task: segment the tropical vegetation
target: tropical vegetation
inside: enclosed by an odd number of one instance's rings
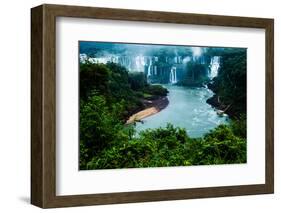
[[[125,125],[126,121],[130,115],[140,110],[144,109],[143,100],[167,95],[168,90],[159,85],[152,85],[147,82],[146,76],[142,73],[130,73],[123,67],[114,63],[101,64],[89,63],[80,63],[80,149],[79,166],[81,170],[94,169],[103,169],[149,167],[179,166],[246,163],[246,88],[245,84],[246,76],[245,68],[246,64],[245,57],[237,53],[230,53],[225,55],[220,73],[209,85],[215,93],[215,98],[220,100],[219,107],[223,108],[230,105],[229,110],[233,116],[229,125],[220,125],[203,136],[198,138],[191,138],[185,129],[168,124],[165,128],[148,129],[136,134],[135,124]],[[199,70],[198,79],[205,80],[202,69],[201,65],[191,64],[195,70]]]

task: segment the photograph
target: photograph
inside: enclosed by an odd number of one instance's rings
[[[229,164],[240,164],[247,163],[247,131],[246,124],[247,48],[172,45],[162,44],[143,44],[87,41],[79,41],[79,170],[160,167],[208,165]]]

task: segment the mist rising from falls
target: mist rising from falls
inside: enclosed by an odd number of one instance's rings
[[[176,84],[178,82],[177,77],[177,71],[176,67],[172,67],[170,72],[170,76],[169,83],[174,84]]]
[[[119,64],[124,67],[130,71],[144,72],[146,66],[150,66],[150,71],[152,69],[151,67],[153,62],[152,60],[153,58],[155,62],[156,61],[159,59],[157,57],[153,57],[140,55],[129,56],[117,55],[109,55],[104,57],[100,57],[90,58],[85,54],[80,54],[80,60],[82,63],[86,63],[84,62],[88,61],[91,63],[99,63],[103,64],[110,63],[110,62]]]
[[[202,54],[202,48],[198,47],[193,47],[191,48],[193,53],[193,57],[200,57]]]
[[[148,83],[179,84],[185,83],[188,84],[198,84],[199,75],[204,72],[204,78],[208,78],[211,80],[217,76],[220,65],[220,56],[211,56],[207,54],[205,49],[201,47],[193,47],[184,52],[183,50],[172,53],[168,51],[165,54],[156,48],[154,51],[119,52],[121,53],[115,52],[113,53],[104,51],[102,54],[96,54],[93,58],[84,53],[80,54],[80,62],[84,63],[88,62],[93,63],[99,63],[104,64],[113,62],[126,68],[130,72],[143,72],[146,77]],[[203,65],[205,72],[192,68],[200,65]],[[199,74],[195,73],[199,71]]]
[[[215,56],[211,58],[211,61],[209,66],[210,70],[208,76],[211,80],[218,75],[218,71],[220,66],[220,58],[219,56]]]
[[[143,71],[144,71],[144,66],[146,65],[145,58],[144,56],[136,56],[135,58],[136,70]]]

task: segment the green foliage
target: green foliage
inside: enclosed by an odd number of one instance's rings
[[[233,117],[239,118],[242,114],[246,114],[246,80],[247,82],[246,73],[247,61],[246,53],[246,49],[230,49],[233,51],[225,51],[225,53],[222,53],[222,60],[221,67],[219,71],[218,76],[214,79],[214,83],[210,86],[219,98],[223,105],[230,105],[232,106],[228,109],[228,113]]]
[[[99,94],[104,96],[108,105],[110,105],[124,101],[124,109],[120,116],[120,120],[125,120],[129,115],[135,112],[144,108],[141,98],[146,98],[145,93],[151,95],[150,99],[156,98],[159,96],[167,96],[168,91],[160,85],[148,85],[144,73],[130,73],[123,67],[119,65],[114,63],[100,64],[93,64],[88,62],[86,63],[80,63],[80,99],[86,102],[89,97],[90,97],[93,90],[97,91]]]
[[[153,95],[147,93],[143,93],[143,97],[147,99],[152,99],[153,97]]]
[[[178,83],[179,85],[190,86],[201,86],[208,81],[207,73],[207,69],[206,65],[195,62],[189,62],[187,65],[187,73],[184,79]]]
[[[123,67],[117,64],[113,63],[112,63],[105,64],[109,71],[108,82],[108,92],[106,93],[100,93],[105,96],[109,103],[107,104],[118,102],[121,100],[125,100],[127,106],[130,107],[136,103],[134,92],[130,89],[130,85],[128,81],[129,77],[128,75],[128,71]]]
[[[110,70],[110,74],[108,80],[108,82],[110,94],[113,98],[118,99],[127,98],[127,97],[132,95],[133,92],[132,91],[128,82],[128,77],[129,79],[128,72],[124,67],[114,63],[109,63],[106,65],[109,70]]]
[[[241,115],[239,119],[233,120],[231,120],[230,126],[234,134],[240,137],[245,138],[246,138],[247,134],[247,124],[246,115]]]
[[[139,137],[121,141],[108,148],[103,150],[100,154],[92,158],[90,162],[87,165],[87,169],[103,169],[124,168],[153,167],[176,166],[205,165],[239,163],[246,163],[246,142],[244,138],[241,138],[235,135],[230,127],[222,125],[205,135],[205,137],[196,139],[188,137],[185,129],[177,128],[168,123],[166,128],[151,129],[141,132]]]
[[[144,93],[149,94],[153,96],[166,96],[168,94],[168,90],[160,85],[149,85],[143,89]]]
[[[217,164],[246,163],[246,121],[245,117],[232,121],[229,126],[222,125],[213,130],[201,138],[190,138],[187,134],[185,129],[179,128],[169,124],[165,128],[151,129],[146,130],[136,135],[135,129],[134,125],[124,125],[126,118],[135,110],[142,109],[141,98],[153,98],[167,95],[168,90],[159,85],[148,85],[145,80],[145,76],[141,74],[129,75],[126,69],[116,64],[110,63],[105,65],[84,63],[86,64],[80,64],[80,159],[79,166],[81,170],[90,169],[102,169],[125,168],[174,166],[206,165]]]
[[[214,130],[213,130],[204,137],[201,156],[201,159],[199,159],[198,164],[206,165],[207,164],[219,164],[240,163],[246,163],[246,140],[238,137],[234,135],[233,131],[229,127],[224,125],[220,125]]]
[[[134,128],[124,127],[124,122],[128,116],[134,111],[139,110],[143,108],[143,104],[140,99],[144,96],[142,91],[147,86],[144,82],[143,75],[136,75],[129,77],[128,71],[123,67],[117,64],[111,63],[105,64],[94,64],[88,62],[84,63],[80,63],[80,169],[88,169],[87,164],[96,156],[101,155],[104,151],[109,149],[122,141],[131,140],[135,132]],[[149,93],[152,94],[163,92],[159,86],[155,87],[151,87],[156,88]],[[143,82],[139,81],[143,78]],[[136,81],[138,84],[136,87]]]
[[[109,108],[104,97],[97,94],[98,93],[93,93],[93,95],[89,98],[87,102],[81,101],[80,108],[80,168],[84,169],[87,162],[94,156],[104,149],[111,146],[115,140],[122,138],[118,132],[122,130],[123,126],[118,118],[119,117],[119,113],[123,111],[122,103],[113,105]]]
[[[80,89],[80,98],[82,99],[86,99],[94,89],[104,94],[108,92],[108,79],[110,74],[110,70],[104,65],[100,64],[93,64],[88,62],[86,63],[80,63],[80,85],[79,83]]]
[[[144,89],[147,85],[147,81],[146,77],[143,72],[131,72],[133,73],[129,73],[129,83],[131,87],[132,90],[140,90]]]

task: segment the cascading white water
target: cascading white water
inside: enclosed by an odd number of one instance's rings
[[[154,75],[157,75],[157,66],[154,66]]]
[[[180,63],[181,65],[182,61],[182,56],[178,56],[178,63]]]
[[[173,84],[177,83],[177,76],[176,67],[172,67],[170,72],[170,76],[169,81],[172,85]]]
[[[218,71],[220,66],[220,58],[219,56],[215,56],[211,58],[211,61],[209,66],[210,70],[209,73],[209,78],[212,79],[218,75]]]
[[[147,78],[151,76],[152,75],[152,71],[151,73],[152,69],[151,71],[152,67],[152,61],[153,60],[149,59],[149,63],[148,68]]]
[[[135,57],[134,56],[135,64],[135,71],[143,72],[144,71],[145,61],[144,56],[140,55]]]
[[[200,62],[201,64],[205,64],[206,62],[205,61],[205,57],[206,56],[202,55],[200,57]]]
[[[178,56],[175,56],[173,60],[174,60],[174,63],[178,64],[182,63],[182,57],[177,55]]]

